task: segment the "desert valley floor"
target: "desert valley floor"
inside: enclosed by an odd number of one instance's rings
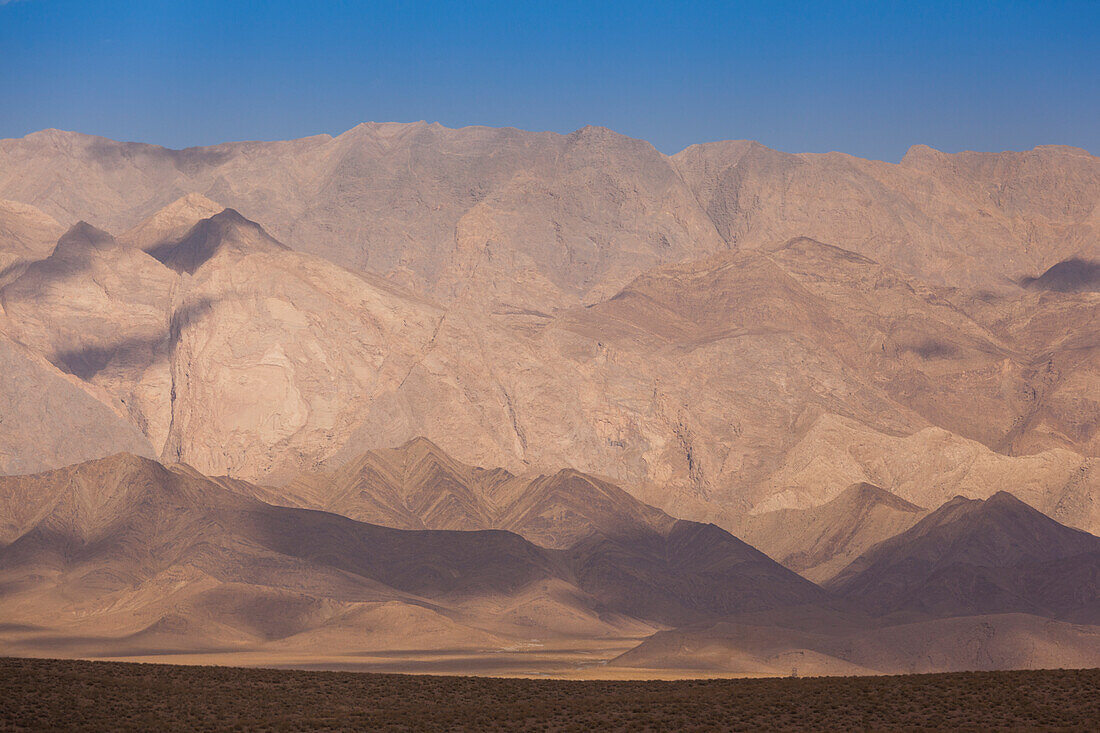
[[[617,683],[303,672],[155,665],[0,659],[0,727],[99,730],[195,730],[244,728],[251,730],[549,730],[554,731],[625,730],[755,731],[922,730],[987,731],[1016,730],[1088,731],[1100,715],[1100,670],[966,673],[885,677]]]

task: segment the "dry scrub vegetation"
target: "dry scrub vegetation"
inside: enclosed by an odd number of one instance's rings
[[[1100,720],[1100,670],[993,672],[878,677],[617,682],[505,679],[274,670],[0,658],[0,729],[163,730],[493,730],[576,731],[596,729],[629,730],[857,730],[914,729],[989,730],[1004,729],[1089,730]]]

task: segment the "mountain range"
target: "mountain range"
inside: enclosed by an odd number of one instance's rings
[[[64,648],[106,649],[124,636],[129,649],[232,649],[302,661],[312,644],[338,657],[345,637],[403,649],[399,626],[480,651],[533,643],[531,628],[576,650],[598,639],[607,670],[693,668],[737,674],[725,657],[735,639],[742,668],[780,674],[792,653],[807,656],[803,669],[898,671],[913,654],[950,655],[951,647],[902,645],[987,627],[999,630],[987,664],[1031,665],[1006,649],[1089,649],[1096,599],[1095,534],[1100,526],[1100,160],[1080,149],[1049,145],[1024,152],[947,154],[915,145],[898,165],[832,153],[791,155],[742,141],[701,144],[667,157],[647,143],[592,126],[567,134],[370,122],[341,135],[174,150],[52,130],[0,142],[0,470],[4,505],[0,602],[29,650],[51,633]],[[763,627],[772,646],[743,647]],[[270,630],[249,626],[260,616],[278,619]],[[676,645],[709,650],[688,661]]]
[[[380,669],[453,669],[580,674],[595,662],[619,673],[785,673],[789,664],[805,673],[856,673],[1051,665],[1066,658],[1087,666],[1100,660],[1097,578],[1100,573],[1100,538],[1059,524],[1003,491],[985,501],[956,498],[927,514],[874,487],[855,487],[818,516],[848,516],[847,542],[835,535],[825,564],[845,558],[868,537],[880,539],[819,587],[715,525],[676,520],[603,480],[571,470],[524,477],[462,465],[422,438],[395,449],[368,453],[334,473],[302,476],[288,493],[235,479],[203,477],[191,467],[120,454],[38,474],[0,478],[0,644],[9,653],[141,658],[171,656],[195,660],[364,666]],[[883,505],[925,517],[897,535],[877,515]],[[980,640],[953,650],[944,643],[953,634]]]

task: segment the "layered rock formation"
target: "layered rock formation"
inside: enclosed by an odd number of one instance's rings
[[[757,550],[822,583],[888,537],[923,526],[922,513],[957,496],[984,500],[1005,489],[1061,525],[1100,532],[1100,305],[1094,266],[1100,259],[1100,161],[1084,151],[1053,146],[1017,153],[949,155],[916,146],[898,166],[841,155],[787,155],[744,141],[699,145],[671,157],[608,130],[589,127],[567,136],[503,129],[367,124],[339,136],[174,151],[51,130],[0,145],[0,230],[0,473],[31,473],[126,451],[175,465],[170,478],[286,511],[318,510],[408,531],[512,531],[554,569],[480,607],[503,617],[572,619],[593,634],[642,633],[661,625],[753,627],[744,614],[796,602],[850,618],[848,604],[927,614],[866,590],[827,595],[772,563]],[[516,639],[515,627],[479,628],[440,598],[379,597],[381,606],[346,608],[347,627],[298,626],[333,642],[349,629],[402,618],[459,638],[475,627],[486,645]],[[997,617],[992,627],[1047,649],[1078,632],[1032,620],[1094,621],[1070,611],[1021,603],[959,611]],[[182,612],[149,614],[150,634],[216,617],[214,638],[237,639],[242,615],[204,616],[182,600]],[[898,669],[900,657],[837,656],[834,646],[799,646],[844,669]],[[984,623],[920,618],[928,633],[969,634]],[[708,589],[780,574],[784,582],[731,595]],[[69,565],[43,549],[61,582],[80,584]],[[931,588],[986,586],[984,571]],[[220,588],[217,608],[240,607]],[[323,593],[308,608],[335,608]],[[247,533],[224,542],[258,542]]]

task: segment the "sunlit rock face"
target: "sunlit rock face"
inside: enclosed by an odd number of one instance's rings
[[[203,471],[280,485],[302,470],[332,470],[365,452],[426,436],[459,461],[526,474],[572,468],[613,479],[636,497],[671,513],[740,531],[751,515],[824,506],[854,484],[867,482],[919,507],[932,508],[957,495],[984,498],[1007,486],[1027,502],[1070,526],[1099,529],[1097,299],[1088,264],[1099,260],[1096,212],[1100,175],[1097,159],[1082,150],[1052,146],[1019,153],[949,155],[917,146],[897,165],[839,155],[786,155],[746,141],[698,145],[669,158],[642,142],[594,127],[565,136],[505,129],[368,124],[341,135],[175,151],[51,130],[0,143],[0,197],[19,202],[0,209],[1,231],[19,231],[19,264],[0,278],[0,331],[45,373],[43,394],[11,404],[0,431],[14,452],[7,465],[44,468],[120,449],[187,463]],[[58,426],[56,389],[110,413],[95,441],[28,441],[27,416],[48,414]],[[58,235],[56,250],[39,241]]]

